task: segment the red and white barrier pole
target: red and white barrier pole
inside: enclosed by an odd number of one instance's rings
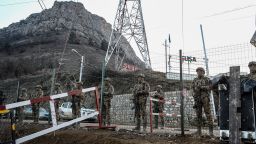
[[[64,97],[76,95],[76,94],[81,92],[81,91],[76,90],[70,91],[66,93],[59,94],[50,96],[45,96],[28,100],[20,102],[18,102],[0,106],[0,111],[4,111],[12,109],[23,106],[34,104],[42,102],[50,102],[50,106],[52,114],[52,122],[53,126],[50,128],[22,137],[15,140],[15,143],[20,144],[18,143],[23,143],[30,140],[35,138],[63,128],[74,124],[81,121],[92,117],[96,115],[100,116],[98,112],[99,108],[99,95],[97,87],[92,87],[90,88],[82,89],[82,93],[83,91],[84,93],[92,91],[95,91],[96,97],[96,107],[97,111],[88,115],[82,116],[78,118],[72,120],[58,125],[57,123],[56,116],[55,108],[54,103],[54,99],[62,98]],[[101,122],[101,119],[99,119],[99,122]],[[13,129],[16,127],[12,126]]]

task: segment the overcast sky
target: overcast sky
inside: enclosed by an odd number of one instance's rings
[[[183,0],[184,4],[184,51],[202,50],[202,45],[199,25],[202,24],[204,31],[206,47],[209,48],[225,45],[235,44],[249,42],[256,28],[255,26],[256,0]],[[172,53],[177,55],[178,49],[182,49],[182,0],[141,0],[149,48],[153,70],[165,71],[164,56],[164,49],[163,45],[164,41],[170,33],[172,42],[171,45]],[[40,6],[37,2],[37,0],[0,0],[0,28],[5,27],[14,22],[17,22],[29,16],[30,14],[40,12],[41,10]],[[78,0],[83,3],[86,9],[93,13],[105,18],[109,23],[113,23],[119,0]],[[44,0],[47,8],[51,8],[55,0]],[[135,50],[138,53],[137,47]]]

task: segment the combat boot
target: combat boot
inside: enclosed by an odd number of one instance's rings
[[[202,133],[201,128],[201,126],[198,126],[197,129],[197,131],[193,134],[197,137],[201,137]]]
[[[146,126],[143,126],[143,132],[146,132]]]
[[[209,133],[210,137],[214,137],[213,132],[213,126],[209,126]]]
[[[140,131],[140,122],[137,122],[137,124],[135,128],[131,130],[136,131]]]
[[[162,124],[161,129],[164,129],[164,125],[163,126]]]
[[[131,130],[135,131],[140,131],[140,126],[137,126],[133,129]]]

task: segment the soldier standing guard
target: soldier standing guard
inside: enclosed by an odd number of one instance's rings
[[[103,123],[105,126],[107,122],[107,125],[110,125],[110,112],[111,104],[111,100],[113,97],[114,92],[114,88],[112,84],[111,83],[111,79],[109,78],[105,78],[105,81],[103,93],[103,102],[102,113],[103,119]]]
[[[56,117],[58,121],[60,119],[59,114],[60,99],[55,99],[54,103],[56,112]],[[56,95],[57,94],[61,94],[62,92],[61,88],[60,87],[60,83],[55,83],[54,94]]]
[[[143,122],[143,131],[146,132],[147,119],[146,114],[146,106],[147,98],[149,95],[150,87],[148,83],[144,80],[145,76],[144,74],[140,74],[138,77],[138,80],[137,85],[136,83],[133,90],[134,102],[135,108],[135,112],[136,122],[137,122],[136,126],[134,130],[139,131],[140,131],[140,128],[141,118],[142,116]]]
[[[250,70],[250,73],[248,74],[248,78],[256,81],[256,61],[252,61],[250,62],[249,62],[248,66]]]
[[[163,113],[164,109],[164,93],[162,89],[162,86],[161,85],[157,85],[156,92],[153,96],[153,98],[160,100],[161,102],[154,101],[153,104],[154,104],[153,111],[155,113],[159,113],[160,115],[159,114],[161,121],[161,129],[165,128],[164,127],[164,117]],[[155,128],[158,128],[158,115],[156,115],[154,116],[155,122]]]
[[[32,109],[33,115],[34,123],[38,123],[39,119],[39,115],[40,103],[34,103],[36,104],[32,104]],[[42,86],[40,85],[38,85],[34,88],[36,88],[36,90],[35,94],[33,98],[38,98],[43,96]]]
[[[256,81],[256,61],[251,61],[251,63],[250,61],[248,65],[250,72],[248,75],[248,78],[252,80]],[[254,87],[253,93],[254,107],[256,106],[256,90]],[[255,117],[256,119],[256,114]]]
[[[24,112],[23,114],[24,108],[25,107],[18,107],[17,112],[18,117],[18,121],[19,123],[23,123],[24,117]],[[18,98],[18,102],[25,101],[28,96],[27,93],[27,89],[26,88],[22,88],[21,90],[21,94]]]
[[[193,108],[196,110],[197,120],[198,123],[196,135],[201,136],[202,117],[202,108],[204,108],[204,111],[207,118],[209,129],[209,133],[212,138],[213,136],[213,121],[211,113],[210,104],[210,98],[211,82],[209,78],[204,76],[205,72],[205,71],[202,67],[198,67],[196,70],[197,74],[197,77],[193,80],[192,85],[194,101],[195,103]]]
[[[76,94],[72,96],[72,112],[73,118],[76,118],[81,116],[80,112],[81,106],[81,102],[83,98],[84,95],[82,91],[83,87],[82,86],[82,82],[77,82],[76,89]]]
[[[66,84],[66,90],[68,91],[72,91],[74,87],[74,84],[70,81],[69,80]]]

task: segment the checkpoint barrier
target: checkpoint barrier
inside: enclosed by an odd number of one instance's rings
[[[68,96],[72,96],[76,95],[76,94],[81,91],[76,90],[70,91],[66,93],[58,94],[50,96],[45,96],[38,98],[33,99],[19,102],[5,105],[4,106],[0,106],[0,109],[1,111],[10,110],[20,107],[24,106],[38,103],[43,102],[48,102],[50,103],[50,107],[52,119],[52,127],[37,132],[17,139],[16,138],[15,143],[18,144],[23,143],[33,139],[41,136],[55,131],[61,129],[79,122],[84,120],[95,116],[98,115],[99,129],[101,126],[101,117],[99,113],[99,95],[98,88],[96,87],[92,87],[90,88],[82,89],[83,94],[84,93],[88,92],[95,91],[96,101],[95,99],[96,107],[96,111],[88,115],[82,116],[78,118],[74,119],[70,121],[59,124],[57,124],[55,108],[54,103],[54,99],[56,99],[63,98]]]
[[[178,107],[180,107],[180,104],[179,103],[175,103],[177,102],[172,100],[170,101],[161,100],[157,99],[151,97],[153,96],[150,96],[150,109],[149,107],[150,113],[150,131],[152,134],[153,130],[153,116],[168,117],[173,117],[178,118],[176,117],[180,117],[182,116],[175,113],[170,114],[166,113],[162,112],[164,113],[154,113],[153,110],[153,101],[166,104]],[[153,94],[152,92],[151,94]]]
[[[219,110],[219,117],[220,133],[219,131],[220,136],[220,140],[223,142],[232,142],[232,138],[231,135],[237,132],[240,135],[239,140],[244,143],[256,143],[256,131],[255,112],[254,95],[256,88],[256,81],[252,80],[253,79],[241,78],[239,79],[238,83],[240,82],[241,86],[239,86],[241,91],[237,92],[238,97],[242,97],[236,101],[231,99],[234,94],[232,96],[232,91],[235,91],[231,87],[230,77],[221,77],[219,80],[218,85],[219,99],[220,103]],[[241,104],[235,112],[235,114],[237,114],[241,117],[235,117],[235,119],[241,121],[241,125],[239,125],[239,131],[237,131],[233,129],[231,120],[234,120],[234,116],[230,115],[234,113],[231,113],[232,109],[231,109],[234,103],[234,101]]]

